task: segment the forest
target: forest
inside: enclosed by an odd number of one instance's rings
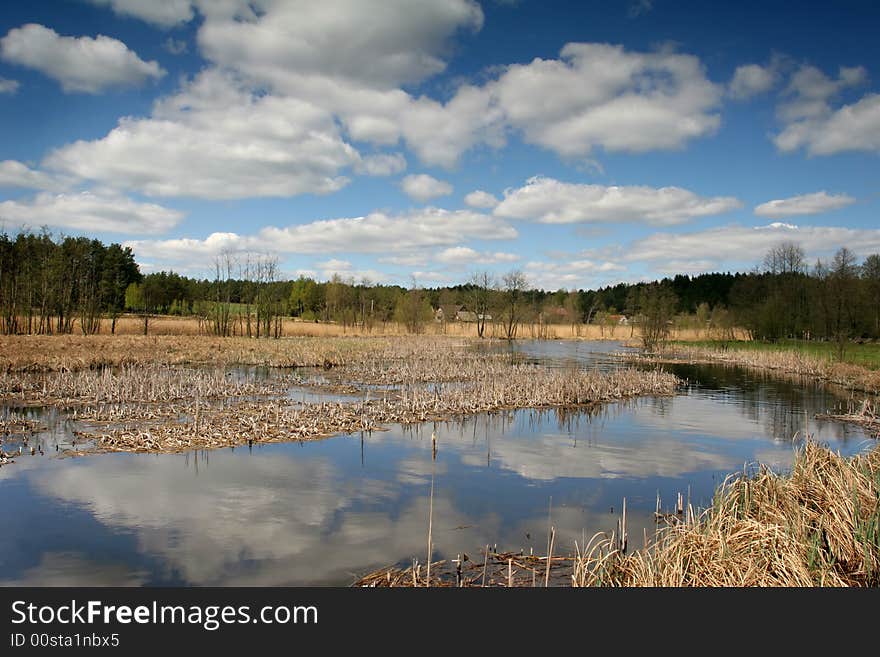
[[[336,275],[326,282],[306,277],[284,278],[275,257],[250,254],[223,254],[216,259],[212,278],[191,278],[170,271],[142,274],[130,248],[83,237],[56,237],[47,231],[0,235],[0,334],[98,333],[102,317],[109,320],[111,334],[122,313],[140,316],[146,334],[152,317],[159,315],[197,316],[208,334],[230,336],[237,321],[247,337],[280,337],[282,317],[366,327],[396,321],[415,334],[434,317],[437,308],[465,310],[482,335],[485,321],[501,323],[505,337],[515,338],[519,323],[564,324],[587,323],[617,325],[624,316],[627,324],[663,331],[670,324],[713,330],[718,338],[731,334],[735,326],[754,339],[860,340],[880,338],[880,255],[872,254],[860,262],[849,248],[840,248],[830,260],[808,264],[803,249],[795,243],[782,243],[771,248],[750,272],[683,274],[653,282],[623,283],[594,290],[545,290],[532,288],[523,272],[515,270],[498,277],[487,271],[473,273],[466,282],[453,286],[427,289],[357,281]]]

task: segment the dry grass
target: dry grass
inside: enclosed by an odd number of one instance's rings
[[[523,339],[563,339],[640,341],[640,331],[638,327],[620,326],[604,326],[592,324],[547,324],[525,323],[520,326],[518,336]],[[281,337],[374,337],[411,335],[405,326],[397,322],[375,322],[369,327],[346,325],[335,322],[323,322],[305,321],[294,318],[283,318]],[[121,337],[186,336],[213,338],[206,330],[206,325],[196,317],[188,317],[161,315],[150,318],[148,336],[143,336],[143,321],[139,316],[126,315],[117,319],[115,335]],[[424,326],[424,335],[478,338],[476,323],[469,322],[443,322],[429,321]],[[694,329],[673,329],[670,339],[685,341],[706,340],[706,331]],[[485,326],[485,338],[502,339],[505,334],[502,326],[490,323]],[[111,321],[105,318],[100,321],[99,336],[111,336]],[[57,338],[80,337],[79,323],[74,321],[72,336],[47,336]],[[233,337],[242,337],[244,328],[235,322]],[[745,335],[737,329],[737,339],[744,339]]]
[[[481,379],[453,385],[413,385],[378,393],[378,397],[351,402],[296,404],[286,400],[241,401],[227,406],[197,402],[163,404],[159,407],[117,406],[100,407],[75,415],[77,419],[113,423],[105,431],[95,434],[99,449],[114,451],[170,452],[225,447],[246,444],[314,440],[341,433],[381,430],[382,426],[394,423],[407,424],[446,420],[452,417],[504,409],[542,407],[574,407],[624,399],[646,394],[667,395],[674,392],[678,379],[669,373],[621,370],[613,372],[545,370],[534,366],[496,365],[485,369]]]
[[[762,467],[756,473],[728,479],[717,491],[713,506],[689,522],[676,523],[660,530],[657,541],[646,549],[626,556],[614,547],[614,538],[600,538],[578,553],[571,583],[581,586],[880,586],[880,449],[848,459],[811,442],[798,452],[791,473],[782,476]]]
[[[282,394],[289,386],[289,377],[279,377],[269,381],[246,380],[230,376],[221,369],[201,370],[151,364],[143,366],[125,365],[118,368],[103,368],[99,370],[65,370],[47,375],[37,375],[26,373],[0,373],[0,399],[13,400],[23,405],[118,404],[145,403],[167,403],[185,399],[207,399]]]
[[[131,365],[251,365],[277,367],[329,367],[343,365],[352,360],[366,357],[370,352],[404,343],[400,338],[294,338],[277,340],[237,338],[216,338],[204,336],[97,336],[0,336],[0,372],[31,372],[72,371]]]

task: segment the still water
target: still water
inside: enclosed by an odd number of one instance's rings
[[[815,420],[813,416],[845,401],[840,392],[805,381],[778,379],[747,371],[713,366],[676,366],[668,368],[689,382],[674,398],[644,398],[583,413],[526,410],[475,416],[458,421],[331,438],[327,440],[172,455],[107,454],[77,458],[56,458],[54,445],[69,440],[70,425],[55,411],[42,419],[51,429],[40,437],[46,456],[24,456],[0,470],[0,585],[346,585],[372,569],[397,562],[425,561],[429,490],[434,479],[433,530],[436,558],[453,558],[460,552],[476,554],[487,544],[506,550],[546,552],[548,525],[556,527],[558,551],[574,551],[574,542],[614,528],[625,496],[631,546],[641,546],[643,531],[654,532],[653,514],[657,493],[670,509],[679,491],[704,506],[723,477],[757,460],[782,470],[791,463],[794,448],[806,435],[848,455],[876,444],[858,428]],[[519,356],[551,366],[586,365],[605,369],[621,365],[608,353],[619,347],[611,343],[523,341],[514,346]],[[431,458],[431,431],[438,437],[437,460]],[[294,400],[308,393],[296,389]]]

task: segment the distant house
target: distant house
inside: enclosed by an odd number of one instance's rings
[[[543,314],[546,322],[554,324],[563,324],[572,323],[574,319],[574,315],[569,309],[558,306],[554,306],[547,309]]]
[[[459,310],[456,316],[457,321],[466,322],[476,322],[479,316],[474,312],[463,309]]]
[[[612,314],[607,317],[609,323],[613,323],[619,325],[626,326],[630,324],[629,319],[624,315]]]
[[[438,322],[449,322],[458,320],[458,315],[462,310],[464,306],[453,304],[441,304],[434,312],[434,319]]]

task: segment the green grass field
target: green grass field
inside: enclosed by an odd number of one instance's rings
[[[735,341],[725,342],[709,340],[690,342],[676,342],[684,346],[712,348],[719,348],[725,343],[728,349],[748,351],[794,351],[834,361],[838,360],[837,355],[837,347],[836,343],[792,340],[782,340],[778,342],[748,341]],[[864,344],[848,343],[842,361],[873,369],[880,369],[880,343],[868,343]]]

